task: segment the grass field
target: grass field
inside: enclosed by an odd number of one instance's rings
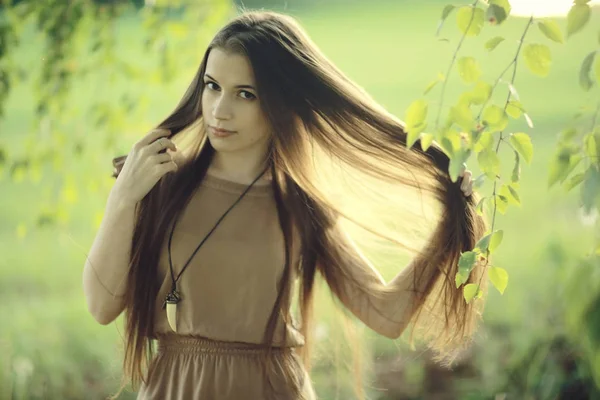
[[[56,191],[48,167],[39,184],[31,181],[12,182],[5,170],[0,185],[2,200],[0,211],[0,291],[7,301],[0,303],[3,322],[0,326],[0,398],[92,399],[116,390],[120,368],[117,328],[99,326],[87,312],[81,286],[81,276],[85,255],[94,237],[98,215],[102,211],[110,180],[96,185],[84,181],[85,174],[92,169],[107,168],[109,157],[83,160],[66,155],[64,162],[72,167],[73,177],[81,188],[76,199],[69,206],[69,219],[60,229],[31,229],[37,212],[47,195],[44,190]],[[566,194],[560,189],[547,190],[548,168],[558,132],[568,126],[579,107],[595,100],[578,87],[578,66],[587,53],[599,47],[592,27],[600,26],[600,13],[596,9],[588,28],[563,45],[548,42],[535,27],[526,40],[548,43],[554,56],[550,76],[537,78],[520,61],[515,84],[536,127],[531,131],[523,121],[512,122],[508,130],[529,132],[535,145],[532,165],[523,167],[520,208],[510,207],[507,214],[497,216],[497,226],[505,231],[504,240],[496,258],[497,265],[508,269],[511,281],[503,297],[492,289],[484,319],[489,326],[503,326],[505,335],[484,337],[476,344],[475,379],[456,378],[453,387],[457,398],[483,399],[492,396],[496,387],[505,380],[504,369],[518,358],[525,347],[563,330],[561,298],[564,274],[590,246],[592,230],[579,219],[576,191]],[[403,118],[407,106],[421,95],[430,80],[446,69],[459,37],[451,15],[442,33],[450,42],[439,42],[434,36],[443,1],[417,2],[386,2],[376,6],[359,4],[288,10],[297,17],[327,56],[393,113]],[[380,357],[369,376],[406,397],[388,397],[373,390],[373,399],[426,398],[425,362],[418,354],[402,349],[401,378],[395,379],[386,372],[388,356],[397,343],[364,331],[370,353],[367,358]],[[461,54],[475,56],[482,64],[483,78],[491,81],[510,62],[527,19],[514,19],[499,27],[486,28],[481,38],[467,40]],[[197,65],[192,63],[181,66],[181,75],[169,86],[150,86],[145,92],[146,108],[138,115],[126,115],[129,130],[121,137],[123,150],[174,107]],[[30,129],[33,114],[31,84],[16,87],[9,99],[6,117],[0,121],[0,143],[11,148],[11,155],[27,151],[22,138]],[[86,128],[84,106],[99,96],[109,100],[133,88],[125,84],[110,86],[101,81],[76,86],[71,101],[74,118],[65,137],[95,134]],[[316,366],[314,377],[317,393],[324,399],[336,398],[335,378],[342,380],[338,398],[350,398],[346,374],[330,372],[325,364]],[[33,40],[19,50],[18,61],[35,66],[40,42]],[[125,39],[120,50],[124,52],[139,30],[133,17],[120,24]],[[464,87],[453,71],[444,106],[450,106]],[[499,34],[508,37],[492,54],[484,51],[485,40]],[[327,330],[331,304],[322,296],[323,329]],[[437,87],[427,97],[436,111],[439,92]],[[512,152],[506,151],[500,153],[505,165],[512,163]],[[389,280],[397,271],[381,268],[383,276]],[[322,349],[330,348],[334,340],[323,338]],[[501,88],[498,100],[506,96],[506,87]],[[550,395],[555,386],[544,381]],[[565,20],[559,19],[560,28],[566,28]],[[199,46],[197,61],[204,50]],[[471,169],[477,171],[474,159]]]

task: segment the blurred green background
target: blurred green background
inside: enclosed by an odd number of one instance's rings
[[[0,292],[5,300],[0,305],[0,399],[101,399],[118,388],[122,356],[120,345],[122,318],[109,326],[100,326],[87,311],[81,284],[85,256],[93,240],[111,184],[111,157],[126,153],[133,143],[174,108],[197,68],[208,40],[236,9],[229,1],[205,1],[190,9],[176,7],[181,1],[172,1],[172,11],[156,10],[166,2],[134,2],[136,7],[122,7],[116,20],[110,18],[110,6],[95,16],[82,7],[81,32],[66,41],[78,51],[67,52],[61,67],[48,77],[43,74],[51,42],[37,30],[34,22],[22,15],[18,42],[0,61],[15,73],[0,123]],[[375,399],[571,399],[598,398],[598,357],[595,344],[599,324],[581,311],[598,295],[598,265],[582,260],[593,245],[594,217],[585,217],[579,209],[579,192],[547,187],[549,167],[560,131],[576,123],[591,124],[591,117],[572,118],[584,105],[595,106],[599,91],[583,92],[578,85],[579,64],[589,52],[598,48],[599,9],[595,8],[589,25],[563,45],[547,41],[537,29],[531,28],[527,42],[544,42],[551,48],[553,59],[550,73],[545,79],[534,75],[520,62],[515,85],[535,127],[531,130],[523,120],[512,121],[506,131],[529,133],[534,145],[533,163],[523,166],[520,194],[522,205],[497,216],[496,226],[504,231],[504,240],[494,262],[511,274],[504,296],[491,288],[482,328],[470,353],[451,371],[434,365],[425,352],[412,350],[401,340],[394,342],[361,328],[367,351],[365,377],[368,395]],[[460,36],[452,14],[438,38],[434,36],[445,1],[377,1],[255,0],[244,2],[248,8],[265,7],[294,15],[331,60],[393,113],[403,119],[407,106],[422,95],[427,84],[441,72],[445,73]],[[331,303],[323,290],[319,298],[318,350],[313,379],[320,399],[353,399],[351,371],[331,368],[330,356],[349,354],[336,322],[331,319]],[[461,53],[479,59],[484,79],[491,82],[511,61],[528,18],[513,16],[501,26],[486,26],[480,37],[466,39]],[[454,72],[450,75],[444,111],[466,87]],[[508,39],[492,52],[485,51],[484,42],[499,34]],[[438,108],[439,86],[427,95],[432,111]],[[398,273],[382,263],[380,270],[387,280]],[[60,71],[69,71],[75,75],[62,88]],[[504,165],[512,163],[512,151],[499,152]],[[498,99],[506,98],[506,86],[500,86]],[[564,31],[567,20],[555,18]],[[136,398],[134,393],[124,393],[121,399]],[[94,41],[103,40],[93,52]],[[478,173],[475,161],[470,168]]]

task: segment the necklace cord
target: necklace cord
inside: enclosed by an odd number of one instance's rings
[[[176,293],[176,288],[177,282],[193,258],[200,248],[217,227],[224,218],[245,195],[259,178],[266,172],[269,167],[268,165],[254,180],[244,191],[238,198],[219,219],[213,227],[196,248],[185,264],[181,271],[175,279],[175,277],[172,263],[171,250],[171,244],[173,235],[177,221],[177,218],[174,222],[170,233],[168,245],[168,251],[170,272],[172,281],[172,293]]]

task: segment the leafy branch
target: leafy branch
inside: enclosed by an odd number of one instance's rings
[[[490,256],[502,242],[503,230],[496,230],[497,212],[504,214],[509,205],[521,206],[521,200],[518,192],[522,159],[529,165],[533,157],[533,146],[530,136],[524,132],[506,133],[510,118],[517,119],[523,117],[531,130],[534,124],[520,100],[515,84],[517,68],[521,57],[529,70],[540,77],[546,77],[549,73],[552,60],[550,48],[543,43],[526,43],[526,37],[534,22],[547,39],[560,44],[565,41],[558,24],[552,19],[529,18],[521,35],[513,58],[491,84],[482,79],[481,67],[474,57],[459,55],[466,37],[477,37],[486,25],[500,25],[510,16],[511,4],[506,0],[485,0],[462,6],[446,5],[443,9],[436,35],[440,32],[445,21],[456,8],[456,25],[462,34],[454,51],[445,75],[439,74],[438,78],[429,84],[423,94],[427,95],[439,82],[443,82],[435,122],[435,130],[431,133],[425,132],[427,125],[428,102],[424,99],[415,100],[407,109],[405,120],[408,132],[407,147],[412,147],[417,140],[425,151],[435,139],[450,158],[449,173],[453,181],[457,180],[461,170],[472,155],[476,155],[477,164],[482,172],[474,182],[475,189],[481,188],[486,180],[493,181],[491,194],[482,197],[476,207],[478,213],[483,216],[485,204],[491,203],[491,229],[470,251],[463,253],[460,258],[458,272],[455,278],[457,288],[463,286],[464,299],[468,302],[481,296],[481,283],[466,284],[472,270],[479,261],[484,262],[482,268],[489,268],[490,280],[500,293],[504,292],[508,282],[507,270],[489,264]],[[441,117],[449,76],[455,66],[458,70],[461,80],[471,88],[460,94],[457,102],[451,106],[445,122],[441,124]],[[589,6],[587,0],[576,0],[568,16],[567,38],[581,30],[589,18]],[[502,143],[506,144],[514,154],[514,163],[509,181],[502,179],[499,153]],[[506,99],[502,105],[492,104],[492,94],[496,92],[500,83],[506,83],[508,88]],[[503,37],[497,36],[484,43],[486,51],[492,51],[504,41]],[[592,55],[588,55],[583,65],[589,69],[592,64]],[[590,79],[586,75],[579,80],[589,86]],[[512,68],[510,81],[502,79]],[[588,144],[587,148],[598,146]],[[573,153],[573,146],[567,147]]]

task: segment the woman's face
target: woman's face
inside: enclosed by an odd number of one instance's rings
[[[271,131],[270,125],[261,107],[256,88],[253,71],[250,63],[246,56],[230,52],[217,48],[212,48],[208,56],[205,74],[203,78],[205,86],[202,95],[202,104],[204,125],[211,145],[219,152],[247,153],[252,157],[262,157],[267,149]],[[215,132],[214,128],[233,131],[224,135]]]

